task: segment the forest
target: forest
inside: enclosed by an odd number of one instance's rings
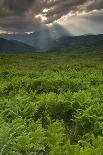
[[[1,54],[0,57],[0,155],[103,155],[103,53],[88,53],[78,54],[74,52],[62,51],[64,52],[51,52],[28,54],[15,54],[9,55]]]

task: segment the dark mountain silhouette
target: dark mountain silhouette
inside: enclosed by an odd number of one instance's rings
[[[22,53],[31,52],[35,51],[35,48],[20,42],[13,40],[8,40],[1,38],[0,39],[0,53]]]

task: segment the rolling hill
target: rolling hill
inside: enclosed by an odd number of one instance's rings
[[[8,40],[1,38],[0,39],[0,53],[9,53],[7,54],[12,53],[26,53],[35,51],[35,48],[30,46],[31,45],[28,45],[24,43],[18,42],[20,41],[12,40]]]

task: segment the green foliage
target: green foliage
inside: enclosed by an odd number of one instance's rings
[[[1,55],[0,58],[0,155],[103,155],[103,68],[102,55],[97,57],[93,56],[74,55],[70,55],[66,53],[62,54],[53,53],[49,54],[44,53],[44,54],[39,53],[32,55]]]

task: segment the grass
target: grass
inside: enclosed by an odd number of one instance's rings
[[[101,52],[96,54],[95,52],[88,54],[74,53],[65,51],[62,53],[38,53],[26,55],[0,55],[0,154],[3,155],[103,155],[103,56]]]

